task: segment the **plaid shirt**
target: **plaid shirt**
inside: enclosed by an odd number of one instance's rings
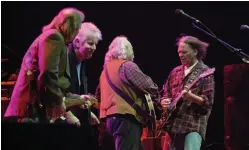
[[[213,76],[212,76],[202,78],[191,88],[191,92],[203,98],[204,100],[204,105],[201,106],[195,103],[192,103],[186,100],[180,100],[176,114],[172,121],[172,125],[170,131],[172,133],[182,133],[197,132],[205,139],[206,130],[207,126],[208,119],[210,115],[212,107],[214,96],[214,80]],[[188,75],[184,77],[184,66],[182,65],[175,68],[170,74],[164,86],[164,91],[162,99],[166,98],[170,98],[174,99],[181,93],[184,88],[192,73],[198,72],[198,76],[203,72],[210,68],[201,62],[203,61],[199,61],[192,69]]]
[[[150,77],[144,74],[141,70],[134,62],[130,61],[125,61],[121,66],[119,71],[119,75],[122,81],[127,84],[134,88],[137,92],[139,92],[142,94],[147,93],[151,95],[152,99],[157,101],[158,103],[159,101],[160,95],[159,93],[158,86],[154,83]],[[95,96],[96,97],[99,99],[100,99],[100,86],[98,86],[96,91]]]
[[[122,81],[131,86],[135,88],[138,92],[145,93],[149,93],[153,99],[160,101],[159,100],[159,95],[158,86],[154,83],[150,77],[144,74],[136,64],[131,61],[126,61],[128,62],[123,63],[119,71],[119,75]]]

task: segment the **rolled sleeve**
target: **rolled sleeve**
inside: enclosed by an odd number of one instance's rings
[[[214,100],[214,92],[215,88],[214,90],[215,86],[214,77],[212,76],[208,77],[203,79],[203,84],[200,97],[202,97],[204,101],[204,104],[201,106],[205,109],[208,109],[212,107]]]

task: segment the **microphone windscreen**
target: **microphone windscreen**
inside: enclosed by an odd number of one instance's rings
[[[176,9],[175,12],[177,14],[181,14],[183,11],[180,9]]]
[[[240,28],[242,30],[249,30],[249,26],[245,25],[241,25]]]

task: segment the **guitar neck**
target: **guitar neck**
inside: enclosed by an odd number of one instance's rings
[[[180,100],[183,95],[181,92],[174,100],[172,103],[172,106],[176,106],[176,105]],[[187,92],[191,89],[200,78],[199,77],[197,78],[187,87],[184,87],[187,89],[184,89],[188,91]]]
[[[182,93],[180,94],[173,100],[171,105],[173,106],[177,106],[176,105],[181,98],[182,97]]]

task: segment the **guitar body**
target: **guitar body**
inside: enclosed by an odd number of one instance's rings
[[[161,123],[160,127],[162,130],[162,128],[167,131],[168,130],[171,128],[172,123],[173,119],[175,116],[178,110],[177,108],[179,107],[173,107],[170,109],[165,110],[164,114],[162,115],[167,116],[163,119],[161,119]]]
[[[150,94],[145,94],[145,97],[147,104],[149,114],[155,118],[156,121],[156,117],[154,105],[151,97]]]
[[[156,138],[157,125],[156,120],[156,115],[154,105],[151,97],[150,94],[145,94],[144,97],[145,95],[147,110],[149,114],[149,115],[153,117],[153,119],[149,119],[147,122],[147,127],[143,129],[143,133],[142,136],[143,141],[145,140],[152,139],[152,148],[156,150],[157,149]]]
[[[154,105],[151,97],[150,94],[145,94],[145,95],[147,110],[149,114],[149,115],[153,117],[153,119],[147,119],[147,123],[146,121],[147,127],[147,138],[148,136],[155,137],[156,129],[156,117]]]

